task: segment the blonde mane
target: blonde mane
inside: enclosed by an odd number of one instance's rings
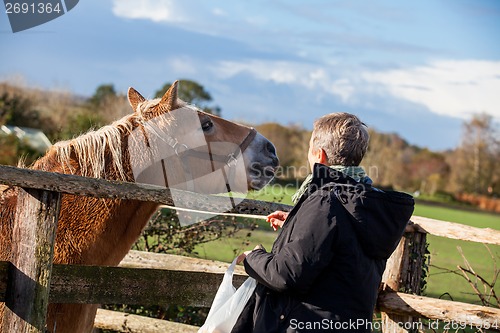
[[[108,153],[112,156],[110,161],[117,171],[120,180],[126,180],[127,178],[123,163],[123,140],[138,126],[144,126],[148,111],[159,104],[160,99],[154,99],[152,100],[147,100],[139,104],[134,114],[128,115],[114,122],[95,131],[91,131],[73,139],[56,143],[52,148],[56,155],[57,160],[61,164],[63,171],[74,175],[78,170],[71,164],[72,160],[71,155],[75,153],[81,175],[86,177],[101,178],[107,179],[111,175],[106,174],[106,156]]]

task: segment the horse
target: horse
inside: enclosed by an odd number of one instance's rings
[[[200,176],[200,166],[208,165],[212,171],[223,165],[227,171],[236,164],[243,164],[245,174],[232,182],[236,187],[248,189],[261,189],[274,177],[278,162],[276,151],[272,143],[252,128],[229,121],[205,112],[177,98],[178,84],[176,80],[161,98],[147,100],[133,88],[128,89],[128,100],[134,112],[113,123],[70,140],[57,143],[32,165],[32,169],[120,181],[135,182],[140,178],[168,169],[188,170],[189,177],[168,177],[160,177],[163,185],[207,193],[218,193],[226,187],[228,182],[222,185],[207,181],[195,183],[193,188],[189,186],[190,180]],[[61,199],[59,216],[54,247],[53,263],[110,266],[117,266],[128,252],[159,205],[155,203],[133,200],[105,199],[63,194]],[[47,331],[53,333],[86,333],[92,331],[98,304],[49,304],[47,314]],[[11,261],[12,231],[17,199],[18,187],[9,187],[0,192],[0,260]],[[149,152],[169,148],[175,153],[171,156],[179,157],[193,149],[172,134],[178,134],[185,139],[202,135],[211,157],[204,160],[196,150],[194,155],[175,159],[158,159],[143,148],[149,148]],[[200,125],[195,134],[184,131],[175,121],[183,112],[195,114]],[[215,149],[219,142],[231,143],[229,152]],[[5,304],[0,302],[0,328],[3,327]],[[145,179],[153,184],[158,181]]]

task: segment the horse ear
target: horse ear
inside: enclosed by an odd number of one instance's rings
[[[130,104],[134,111],[134,113],[137,109],[137,106],[141,103],[145,101],[145,98],[137,91],[134,88],[130,87],[129,86],[128,93],[128,100]]]
[[[178,89],[179,80],[176,80],[167,91],[163,96],[159,104],[159,105],[162,109],[166,109],[168,111],[174,110],[177,103]]]

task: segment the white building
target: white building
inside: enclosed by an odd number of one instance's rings
[[[33,149],[43,154],[51,147],[51,143],[44,133],[40,130],[26,127],[22,127],[5,125],[0,125],[0,135],[14,135],[20,140],[24,142],[28,145]]]

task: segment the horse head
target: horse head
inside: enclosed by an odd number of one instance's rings
[[[270,141],[250,127],[235,123],[205,112],[177,98],[178,83],[176,80],[162,98],[147,100],[133,88],[129,88],[128,97],[131,106],[142,121],[129,136],[129,144],[130,162],[136,182],[148,183],[203,193],[242,192],[252,189],[261,189],[273,178],[278,162],[275,147]]]

